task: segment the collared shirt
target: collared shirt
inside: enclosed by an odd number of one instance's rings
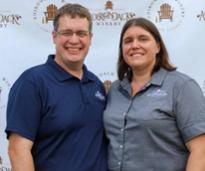
[[[121,81],[117,81],[112,84],[108,97],[107,107],[104,113],[104,125],[106,130],[106,134],[109,140],[108,157],[108,166],[110,171],[184,171],[189,153],[185,145],[185,143],[196,136],[205,133],[205,99],[201,90],[197,83],[189,77],[176,71],[169,71],[161,69],[154,74],[149,82],[133,97],[131,95],[131,86],[126,77]]]
[[[107,167],[106,148],[104,140],[104,134],[103,129],[102,116],[106,101],[105,96],[105,92],[102,84],[99,79],[84,66],[84,72],[83,77],[81,80],[69,74],[54,61],[54,56],[51,54],[45,64],[31,68],[24,72],[13,85],[10,92],[9,97],[7,113],[7,124],[6,131],[8,136],[10,132],[16,133],[34,142],[32,149],[32,153],[36,171],[106,171]]]

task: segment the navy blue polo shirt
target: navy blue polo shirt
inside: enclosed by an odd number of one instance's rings
[[[84,67],[84,74],[81,80],[69,74],[54,62],[54,56],[50,55],[46,63],[27,70],[19,77],[10,90],[7,111],[7,123],[6,132],[8,136],[10,132],[17,133],[26,138],[34,142],[32,152],[34,160],[35,168],[38,171],[106,171],[107,169],[106,148],[104,140],[102,118],[102,114],[105,107],[106,100],[103,85],[98,78]]]

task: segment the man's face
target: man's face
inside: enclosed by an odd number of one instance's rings
[[[56,46],[56,53],[55,60],[60,66],[65,67],[74,66],[81,67],[88,52],[91,43],[91,39],[92,35],[89,31],[89,23],[87,19],[85,18],[79,18],[81,17],[77,16],[74,18],[68,15],[63,15],[65,16],[60,17],[57,31],[53,31],[53,40]]]

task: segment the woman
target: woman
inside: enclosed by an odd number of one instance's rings
[[[108,103],[104,115],[104,123],[109,143],[108,154],[109,152],[109,159],[108,163],[110,171],[201,171],[205,171],[205,99],[199,85],[191,78],[177,71],[175,67],[170,63],[167,51],[159,32],[154,24],[143,18],[134,18],[125,23],[121,33],[119,50],[118,71],[118,80],[113,83],[108,95]]]

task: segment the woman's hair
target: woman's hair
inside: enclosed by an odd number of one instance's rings
[[[157,43],[159,43],[160,47],[160,51],[159,52],[156,56],[156,62],[152,72],[152,74],[160,69],[161,67],[167,70],[173,70],[177,69],[170,63],[168,53],[164,43],[160,34],[156,26],[150,21],[144,18],[133,18],[135,19],[128,20],[123,27],[121,32],[120,39],[119,50],[119,54],[117,68],[118,77],[121,81],[123,79],[126,74],[130,82],[132,79],[132,72],[128,64],[124,61],[122,49],[123,36],[127,29],[133,26],[138,26],[149,32],[154,38]]]

